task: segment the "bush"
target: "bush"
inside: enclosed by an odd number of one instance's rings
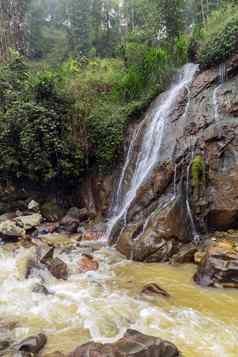
[[[212,14],[205,28],[201,32],[201,37],[199,41],[198,60],[203,67],[207,67],[218,64],[223,62],[227,59],[238,50],[238,8],[231,6],[226,7],[228,8],[222,8]]]
[[[52,109],[51,110],[33,102],[27,103],[16,103],[7,113],[1,123],[0,144],[0,171],[3,177],[17,178],[27,178],[34,182],[43,183],[48,183],[53,180],[58,179],[63,179],[67,177],[75,178],[79,176],[83,156],[79,149],[73,144],[71,134],[63,120],[63,116]]]

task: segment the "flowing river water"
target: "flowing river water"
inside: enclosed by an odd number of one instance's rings
[[[100,267],[99,271],[79,274],[77,265],[80,255],[78,248],[62,251],[58,250],[58,256],[67,263],[70,271],[68,281],[58,281],[45,271],[36,271],[30,278],[25,279],[26,262],[30,255],[34,255],[34,248],[27,249],[23,248],[14,249],[11,245],[1,247],[0,254],[0,321],[17,322],[8,337],[16,341],[43,331],[48,336],[48,344],[42,355],[55,351],[70,352],[77,346],[92,339],[101,342],[109,342],[117,340],[130,327],[150,335],[159,336],[174,342],[183,353],[185,357],[237,357],[238,335],[238,313],[237,308],[238,292],[229,290],[204,289],[195,285],[191,279],[196,268],[191,265],[187,265],[176,267],[164,264],[145,264],[128,261],[112,248],[103,248],[95,253],[95,257],[99,262]],[[150,298],[141,295],[141,291],[144,285],[151,282],[157,283],[171,294],[171,298],[167,299],[160,297]],[[32,291],[35,284],[43,282],[51,294],[46,296]]]

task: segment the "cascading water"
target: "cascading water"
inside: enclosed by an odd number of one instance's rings
[[[131,204],[136,197],[137,193],[140,188],[150,176],[153,169],[159,163],[161,146],[163,141],[165,126],[172,107],[176,104],[178,96],[181,92],[182,89],[188,88],[193,79],[195,74],[198,69],[198,65],[192,64],[187,64],[184,67],[177,83],[171,88],[162,104],[154,110],[153,115],[148,117],[149,121],[145,129],[142,141],[132,177],[130,181],[129,186],[126,190],[122,189],[124,182],[127,169],[133,155],[134,146],[138,135],[143,125],[143,122],[134,135],[131,145],[130,145],[125,163],[119,182],[119,184],[115,199],[116,203],[113,210],[113,214],[108,223],[107,237],[110,238],[116,225],[122,221],[126,224],[127,214]]]
[[[199,244],[200,240],[200,237],[197,231],[193,215],[190,203],[189,191],[190,185],[190,177],[191,163],[187,166],[186,185],[186,206],[189,218],[191,224],[193,241],[195,244]],[[193,151],[192,153],[192,161],[193,159]]]
[[[226,66],[225,64],[221,64],[219,67],[219,85],[214,89],[213,96],[214,115],[214,117],[216,123],[219,119],[219,110],[218,93],[219,89],[221,88],[224,83],[226,79]]]

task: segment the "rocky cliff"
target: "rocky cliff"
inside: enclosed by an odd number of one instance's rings
[[[120,232],[116,245],[121,252],[136,260],[157,261],[166,261],[179,252],[181,246],[194,240],[194,235],[199,235],[201,239],[209,232],[237,228],[238,224],[238,99],[238,54],[225,63],[225,75],[221,76],[221,69],[217,67],[197,74],[190,88],[183,89],[177,99],[176,106],[172,108],[167,120],[160,155],[160,160],[151,177],[139,190],[136,198],[132,203],[126,218],[128,224]],[[152,105],[147,116],[166,98],[167,93],[163,93]],[[145,119],[139,130],[143,133],[143,127],[148,124]],[[138,148],[141,138],[141,133],[137,136]],[[134,161],[133,157],[130,164],[132,173]]]

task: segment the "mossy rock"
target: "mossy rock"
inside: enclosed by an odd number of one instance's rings
[[[203,155],[197,155],[194,159],[192,163],[192,184],[194,188],[196,188],[201,185],[204,184],[205,184],[205,165],[204,158],[201,156]]]
[[[52,222],[60,220],[64,215],[65,214],[65,210],[61,207],[54,201],[48,201],[44,203],[43,203],[40,208],[41,213],[46,220]]]

